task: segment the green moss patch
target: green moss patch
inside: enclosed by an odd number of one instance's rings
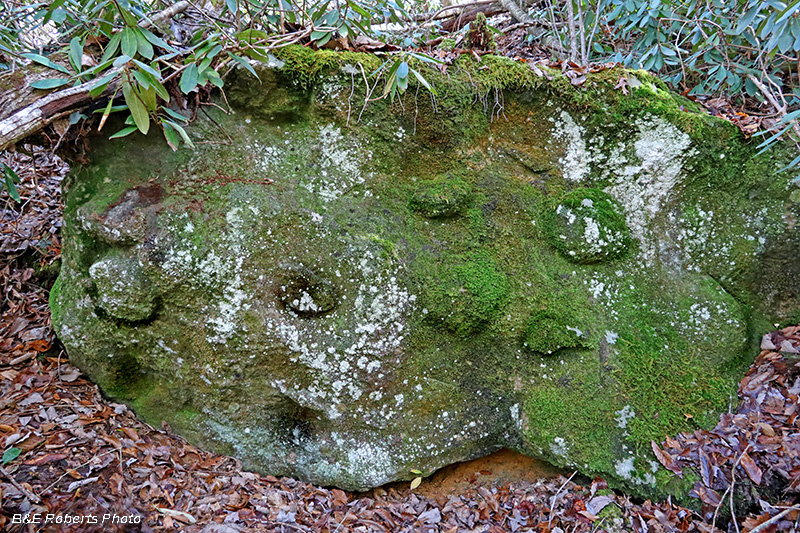
[[[444,324],[447,329],[461,336],[465,336],[475,332],[497,316],[506,302],[509,294],[510,286],[506,275],[486,252],[479,252],[467,257],[461,261],[442,265],[438,278],[430,281],[428,299],[429,304],[428,309],[433,319]]]
[[[570,325],[576,322],[552,312],[542,311],[534,314],[530,320],[525,335],[524,346],[533,351],[548,355],[562,348],[587,348],[592,345],[583,335],[581,331]]]
[[[559,200],[550,217],[549,234],[551,244],[569,260],[577,263],[586,264],[596,263],[617,258],[625,254],[630,246],[629,231],[620,207],[608,194],[598,189],[584,188],[568,192]]]
[[[412,210],[420,213],[430,218],[449,217],[459,214],[468,206],[471,195],[471,186],[458,177],[449,177],[422,183],[414,193],[409,203]]]

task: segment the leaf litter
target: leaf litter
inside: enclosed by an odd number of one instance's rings
[[[33,256],[40,265],[58,261],[61,208],[60,188],[67,164],[39,150],[33,156],[1,155],[23,178],[20,188],[23,204],[11,204],[5,191],[0,194],[0,202],[6,202],[0,239],[0,400],[0,448],[4,453],[0,470],[0,531],[34,531],[32,527],[12,524],[15,513],[134,516],[141,523],[106,526],[79,524],[41,525],[35,531],[184,531],[190,533],[281,532],[405,532],[562,533],[632,531],[637,533],[734,531],[745,533],[796,531],[800,516],[800,432],[798,426],[800,376],[800,325],[764,335],[762,350],[739,386],[740,403],[733,412],[722,414],[715,429],[682,434],[651,445],[656,459],[676,476],[693,472],[697,479],[691,494],[698,499],[699,512],[669,502],[636,501],[622,493],[609,491],[605,481],[563,477],[483,486],[473,482],[462,492],[437,498],[417,494],[406,484],[397,483],[365,493],[354,493],[246,471],[237,459],[197,449],[164,424],[157,429],[139,420],[131,410],[106,398],[69,361],[51,329],[46,280],[36,275],[24,251],[49,238],[46,250]]]

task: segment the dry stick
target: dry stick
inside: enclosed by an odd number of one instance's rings
[[[718,513],[726,497],[730,491],[730,502],[732,517],[738,533],[739,529],[735,518],[733,506],[733,490],[735,483],[735,470],[746,453],[747,453],[751,446],[749,444],[733,465],[732,470],[732,481],[721,498],[714,512],[712,523],[712,528],[716,527],[715,525]]]
[[[187,1],[183,0],[163,10],[146,20],[140,22],[139,26],[146,29],[163,21],[168,20],[179,14],[183,13],[191,4]]]
[[[72,111],[85,105],[91,100],[88,93],[96,85],[98,80],[94,80],[85,83],[49,94],[39,99],[30,105],[17,111],[0,121],[0,149],[4,149],[15,142],[39,130],[55,120],[64,116]],[[113,90],[114,79],[107,90]]]
[[[567,0],[568,21],[568,25],[570,44],[569,57],[571,61],[575,61],[577,57],[577,40],[575,24],[575,17],[573,0]]]
[[[741,460],[747,452],[750,446],[748,446],[737,461],[733,468],[731,473],[732,477],[730,488],[729,498],[731,515],[735,528],[737,533],[740,533],[738,522],[735,515],[734,502],[735,472],[736,468]]]
[[[588,54],[586,48],[586,30],[584,20],[583,9],[582,5],[584,0],[578,0],[578,17],[580,45],[581,65],[588,66]]]
[[[41,494],[45,494],[57,484],[72,471],[76,471],[80,468],[87,465],[94,460],[101,458],[107,455],[115,453],[118,450],[115,448],[107,452],[94,456],[80,465],[74,468],[70,468],[55,481],[48,486],[39,493]]]
[[[423,22],[423,26],[437,19],[445,12],[449,10],[459,9],[463,10],[467,8],[492,4],[496,0],[485,0],[468,3],[446,6],[433,13],[433,15],[422,14],[411,18],[411,21],[416,22]],[[445,17],[440,18],[448,18],[458,16],[454,14],[450,14]]]
[[[554,512],[555,503],[558,497],[562,491],[571,480],[577,473],[576,470],[562,485],[558,490],[551,500],[550,509],[550,516],[548,522],[548,530],[551,530],[551,525]]]
[[[588,57],[590,56],[593,43],[597,28],[598,28],[601,15],[604,6],[602,0],[599,0],[597,8],[595,12],[595,18],[592,30],[589,36],[589,40],[586,44],[587,58],[587,65],[588,63]]]
[[[28,499],[36,503],[41,503],[42,501],[40,497],[28,489],[23,486],[2,466],[0,466],[0,473],[10,481],[12,485],[25,495]]]
[[[760,533],[765,530],[769,527],[774,524],[789,513],[793,511],[800,511],[800,507],[798,505],[787,508],[778,514],[754,528],[748,533]]]
[[[351,509],[348,509],[347,513],[345,515],[339,523],[334,531],[334,533],[337,533],[344,523],[351,512]]]
[[[536,22],[523,10],[519,6],[514,0],[499,0],[501,5],[520,23],[531,24],[529,23],[536,24]]]
[[[751,74],[747,76],[757,87],[781,117],[786,116],[786,106],[781,104],[776,98],[774,94],[757,78]],[[796,134],[800,137],[800,124],[796,121],[792,121],[792,127]]]

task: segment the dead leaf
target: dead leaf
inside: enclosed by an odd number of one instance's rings
[[[68,457],[68,454],[58,453],[60,454],[47,454],[28,460],[23,464],[37,466],[53,462],[59,461]]]
[[[68,487],[67,492],[72,492],[81,487],[87,485],[96,481],[100,479],[98,475],[94,477],[88,478],[78,481],[72,482]]]
[[[614,88],[620,90],[623,94],[624,95],[628,95],[629,93],[628,89],[629,85],[627,78],[623,76],[621,76],[618,81]]]
[[[762,471],[756,464],[752,458],[746,453],[744,453],[741,458],[740,463],[743,467],[748,476],[756,485],[760,485],[762,478]]]
[[[657,442],[651,440],[651,446],[652,450],[661,464],[666,468],[676,474],[682,477],[682,471],[671,455],[661,450],[659,446],[655,443]]]
[[[606,507],[615,501],[615,497],[604,495],[600,495],[594,497],[587,502],[586,506],[586,510],[593,515],[597,515]]]
[[[40,393],[34,392],[26,398],[18,403],[19,406],[24,407],[29,405],[36,404],[44,402],[44,399]]]
[[[159,507],[155,507],[156,510],[168,517],[170,517],[182,522],[190,524],[195,524],[197,521],[195,517],[188,513],[182,511],[164,508]]]

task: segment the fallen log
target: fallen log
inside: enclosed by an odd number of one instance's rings
[[[103,93],[93,98],[89,93],[99,81],[93,80],[53,92],[32,88],[31,84],[39,80],[54,78],[63,78],[63,74],[32,62],[0,76],[0,150],[4,150],[26,137],[39,131],[53,122],[85,108],[93,103],[99,103],[105,101],[115,93],[119,85],[121,69],[116,69],[117,75],[113,77]],[[181,1],[139,23],[141,27],[148,28],[167,20],[187,10],[191,5],[188,1]],[[58,63],[58,59],[51,56],[51,60]],[[109,74],[114,71],[108,71],[104,75]]]
[[[55,121],[87,107],[95,101],[103,101],[110,97],[116,90],[121,80],[118,74],[111,81],[101,95],[93,99],[88,92],[96,86],[98,79],[75,86],[42,95],[46,91],[30,89],[27,82],[28,91],[19,91],[19,99],[4,102],[4,106],[0,110],[0,150],[5,149],[28,136],[35,133]],[[20,69],[16,72],[24,76],[24,72]]]

